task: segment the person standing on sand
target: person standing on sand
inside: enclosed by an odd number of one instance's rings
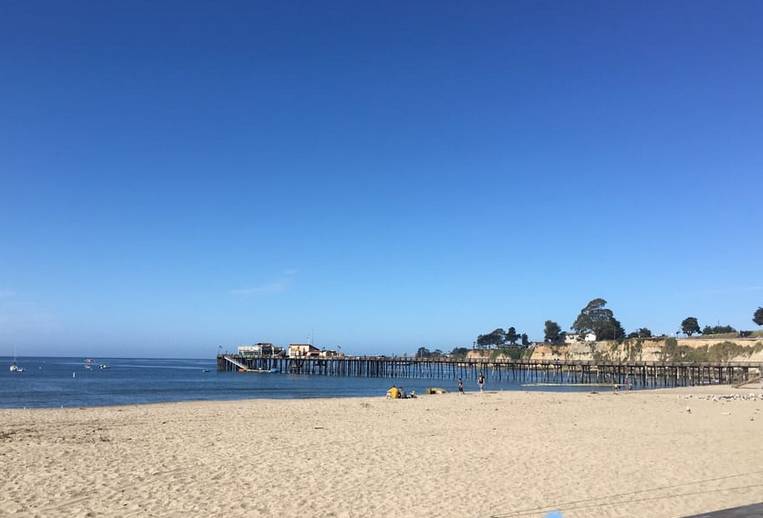
[[[464,386],[462,378],[459,377],[458,380],[458,390],[460,394],[464,394]]]
[[[481,371],[478,377],[478,383],[480,391],[481,392],[485,391],[484,390],[485,377],[484,376],[482,372]]]

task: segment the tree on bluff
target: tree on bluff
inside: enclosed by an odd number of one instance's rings
[[[506,340],[506,332],[502,328],[498,328],[487,334],[483,335],[479,335],[477,339],[477,345],[484,347],[488,347],[492,346],[496,347],[504,344]]]
[[[696,333],[700,333],[700,327],[697,318],[693,317],[688,317],[681,322],[681,329],[683,333],[690,337]]]
[[[625,337],[625,332],[620,322],[614,318],[613,311],[605,307],[607,301],[602,298],[597,298],[590,301],[581,311],[571,328],[580,334],[595,333],[597,340],[618,340]]]
[[[724,334],[731,333],[735,333],[736,329],[731,326],[727,325],[723,325],[709,326],[710,325],[703,327],[702,334],[705,335]]]
[[[464,347],[455,347],[450,353],[452,357],[459,358],[464,358],[468,354],[469,350],[468,348]]]
[[[652,337],[652,333],[650,329],[646,328],[641,328],[636,331],[632,332],[628,334],[627,338],[650,338]]]
[[[415,357],[418,358],[426,358],[430,357],[432,353],[431,352],[428,348],[424,347],[420,347],[417,351]]]
[[[544,327],[544,341],[547,343],[557,344],[563,341],[563,336],[561,328],[558,323],[550,320],[546,320]]]
[[[516,345],[517,340],[521,337],[518,335],[515,328],[513,327],[509,327],[507,331],[506,330],[505,339],[512,345]]]
[[[755,312],[753,316],[753,322],[760,326],[763,326],[763,307],[759,307]]]

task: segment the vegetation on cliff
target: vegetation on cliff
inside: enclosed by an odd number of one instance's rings
[[[691,347],[684,345],[679,345],[676,339],[670,338],[665,341],[661,356],[661,361],[709,362],[725,362],[737,358],[746,356],[748,357],[757,352],[763,351],[763,342],[757,342],[751,346],[745,346],[729,341],[724,341],[711,345],[707,345],[696,347]]]
[[[602,298],[597,298],[590,301],[581,311],[571,328],[580,334],[594,333],[598,340],[619,340],[625,338],[625,332],[620,322],[615,318],[612,309],[605,308],[607,301]]]
[[[760,326],[763,326],[763,307],[758,307],[758,308],[754,313],[753,318],[753,322]]]

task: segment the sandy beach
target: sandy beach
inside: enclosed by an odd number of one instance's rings
[[[499,392],[426,396],[411,400],[368,398],[202,402],[78,409],[0,410],[0,515],[37,516],[411,516],[536,517],[558,508],[568,517],[610,516],[675,517],[763,501],[763,399],[713,400],[720,395],[760,396],[763,390],[714,387],[641,392],[563,393]]]

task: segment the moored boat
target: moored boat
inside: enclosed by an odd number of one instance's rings
[[[13,360],[11,364],[9,369],[11,373],[23,373],[24,369],[17,364],[16,352],[16,348],[14,344],[13,353]]]

